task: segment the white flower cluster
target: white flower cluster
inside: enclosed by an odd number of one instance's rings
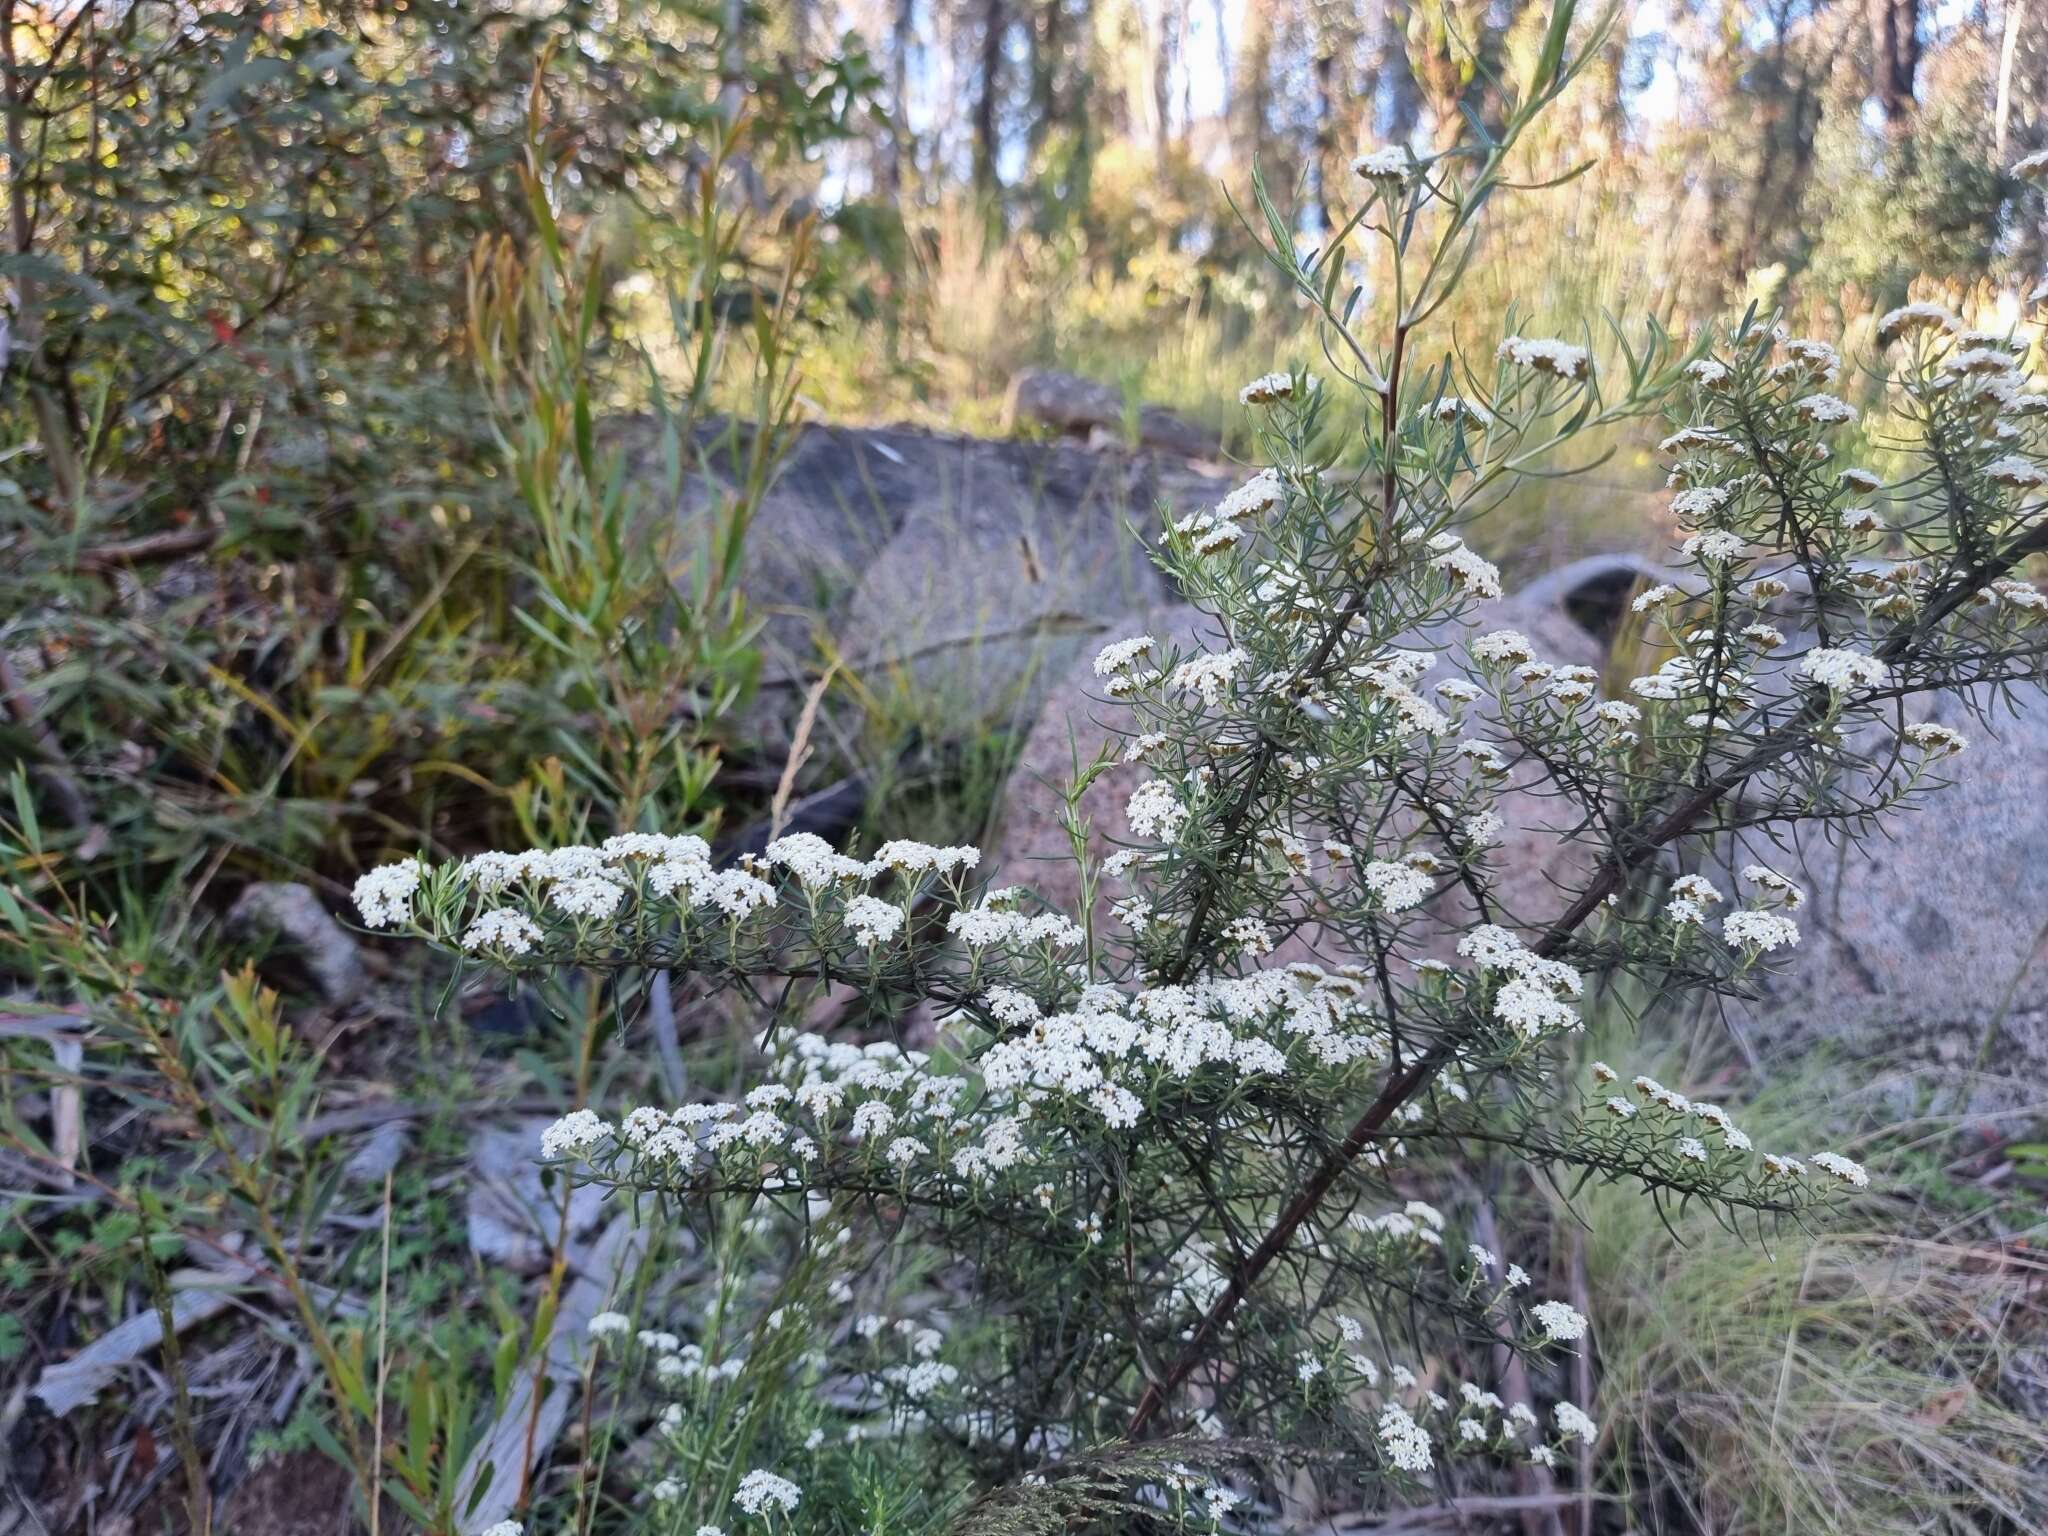
[[[990,1048],[979,1063],[986,1088],[1041,1103],[1051,1095],[1085,1105],[1111,1127],[1135,1125],[1153,1089],[1168,1080],[1186,1080],[1204,1068],[1216,1068],[1233,1078],[1285,1073],[1294,1060],[1330,1068],[1382,1058],[1387,1048],[1383,1023],[1371,1011],[1365,986],[1357,976],[1304,965],[1128,994],[1102,984],[1085,988],[1075,1009],[1040,1017],[1019,1018],[1015,998],[994,1000],[990,1009],[1007,1011],[1017,1030]]]
[[[1752,1140],[1720,1105],[1692,1099],[1643,1074],[1630,1083],[1636,1100],[1616,1095],[1608,1096],[1599,1107],[1616,1133],[1633,1137],[1637,1148],[1653,1165],[1663,1161],[1667,1177],[1679,1182],[1705,1177],[1709,1168],[1740,1167],[1753,1150]],[[1829,1151],[1813,1155],[1809,1161],[1835,1182],[1859,1188],[1868,1185],[1868,1175],[1860,1165]],[[1763,1182],[1796,1178],[1807,1172],[1801,1160],[1780,1154],[1762,1154],[1757,1162]],[[1600,1090],[1617,1081],[1617,1073],[1603,1062],[1594,1062],[1591,1072]],[[1713,1136],[1717,1145],[1711,1149],[1701,1138]],[[1690,1174],[1680,1174],[1681,1165],[1693,1165]]]
[[[1443,533],[1434,536],[1428,543],[1433,555],[1429,565],[1444,574],[1455,588],[1484,599],[1499,599],[1503,594],[1498,568],[1471,550],[1455,534]]]
[[[562,947],[571,951],[622,934],[642,943],[671,941],[701,914],[734,927],[783,907],[788,894],[818,943],[850,942],[871,952],[903,934],[910,905],[924,880],[944,881],[953,892],[981,860],[977,848],[897,840],[883,844],[866,860],[850,857],[809,832],[783,836],[730,868],[715,868],[710,848],[700,837],[637,833],[608,838],[603,844],[514,853],[489,852],[437,868],[416,859],[370,871],[356,882],[355,900],[367,926],[426,924],[434,936],[470,952],[506,963]],[[905,882],[898,900],[887,900],[860,888],[868,882],[893,878]]]
[[[1457,953],[1499,982],[1493,993],[1493,1016],[1523,1039],[1532,1041],[1584,1027],[1576,1002],[1583,996],[1584,982],[1580,972],[1563,962],[1539,956],[1507,928],[1484,923],[1468,931],[1458,942]]]
[[[1295,382],[1291,374],[1283,372],[1270,372],[1249,382],[1239,392],[1240,403],[1247,405],[1264,405],[1287,399],[1293,395]]]
[[[1197,556],[1217,555],[1250,539],[1246,523],[1282,504],[1285,486],[1278,471],[1268,467],[1229,494],[1213,508],[1184,515],[1173,524],[1173,533],[1186,538]]]
[[[1389,146],[1363,153],[1353,158],[1350,167],[1354,175],[1367,182],[1399,184],[1407,180],[1417,168],[1406,146]]]
[[[1884,686],[1890,675],[1883,661],[1849,648],[1817,648],[1807,652],[1800,662],[1800,672],[1809,680],[1837,692]]]
[[[411,860],[369,871],[356,881],[352,895],[365,925],[372,928],[395,927],[410,920],[412,899],[418,888],[424,871],[420,861]]]
[[[801,1498],[802,1489],[793,1482],[769,1471],[757,1469],[747,1473],[740,1481],[734,1496],[735,1502],[749,1515],[759,1516],[769,1511],[778,1511],[786,1514],[794,1512]]]
[[[1516,366],[1570,381],[1583,380],[1591,376],[1591,355],[1583,348],[1556,340],[1527,338],[1512,336],[1500,342],[1498,356]]]

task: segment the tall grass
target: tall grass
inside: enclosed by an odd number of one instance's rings
[[[2048,1424],[2041,1415],[2048,1264],[2011,1230],[2039,1211],[1963,1206],[1954,1186],[1922,1178],[1921,1151],[1873,1163],[1877,1194],[1851,1222],[1823,1232],[1782,1231],[1766,1242],[1736,1240],[1697,1211],[1666,1222],[1632,1190],[1589,1189],[1560,1229],[1582,1245],[1597,1348],[1602,1483],[1661,1531],[1773,1536],[1782,1533],[2030,1532],[2048,1529]],[[1816,1085],[1796,1077],[1771,1086],[1739,1116],[1759,1145],[1788,1144],[1811,1123]],[[1913,1187],[1945,1189],[1945,1203],[1898,1194]],[[1664,1079],[1686,1086],[1677,1065]]]

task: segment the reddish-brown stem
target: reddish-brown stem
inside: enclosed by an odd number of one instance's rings
[[[1254,1285],[1312,1215],[1346,1169],[1376,1136],[1394,1112],[1424,1090],[1455,1051],[1457,1041],[1448,1037],[1394,1075],[1337,1146],[1330,1150],[1231,1279],[1165,1375],[1147,1386],[1126,1429],[1127,1437],[1136,1438],[1203,1360],[1209,1344],[1227,1324]],[[1790,722],[1759,743],[1754,750],[1693,791],[1664,817],[1623,833],[1609,859],[1570,906],[1531,948],[1547,958],[1562,950],[1572,934],[1620,888],[1627,875],[1651,860],[1665,845],[1689,832],[1706,812],[1737,787],[1810,740],[1812,730],[1828,713],[1829,695],[1818,689]],[[1990,580],[2048,548],[2048,523],[2040,523],[2012,542],[2000,555],[1959,571],[1924,610],[1918,624],[1894,633],[1874,654],[1887,664],[1901,660]]]

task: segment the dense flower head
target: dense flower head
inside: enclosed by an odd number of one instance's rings
[[[1498,356],[1516,366],[1570,381],[1583,380],[1591,376],[1591,357],[1584,348],[1552,339],[1533,339],[1511,336],[1499,345]]]
[[[1358,155],[1349,163],[1353,174],[1366,181],[1399,184],[1415,173],[1416,167],[1410,152],[1403,146],[1388,146]]]
[[[1757,910],[1743,910],[1728,914],[1723,923],[1723,933],[1729,944],[1765,953],[1781,948],[1797,945],[1800,935],[1797,922],[1781,913]]]
[[[740,1481],[734,1496],[735,1501],[746,1514],[758,1516],[770,1510],[793,1514],[801,1499],[802,1489],[793,1482],[769,1471],[757,1469],[747,1473]]]
[[[1834,690],[1880,687],[1888,680],[1889,670],[1879,659],[1848,648],[1815,648],[1800,659],[1800,670],[1804,676],[1816,683]]]
[[[1531,1317],[1541,1329],[1545,1338],[1552,1341],[1569,1342],[1585,1337],[1588,1326],[1587,1319],[1568,1304],[1561,1301],[1551,1300],[1535,1304],[1529,1309]]]
[[[419,885],[423,867],[416,861],[406,861],[373,870],[359,878],[354,887],[354,899],[365,925],[372,928],[396,926],[408,920],[411,914],[411,900]]]
[[[1983,472],[1987,478],[1998,484],[2024,490],[2036,489],[2048,484],[2048,469],[2021,455],[2010,453],[1985,465]]]
[[[509,956],[529,955],[542,938],[541,931],[531,919],[517,912],[498,909],[481,913],[464,933],[461,942],[464,949],[474,952],[490,950]]]
[[[1923,302],[1914,302],[1887,312],[1878,322],[1877,335],[1880,345],[1889,345],[1903,337],[1918,332],[1956,333],[1962,329],[1961,320],[1941,306]]]

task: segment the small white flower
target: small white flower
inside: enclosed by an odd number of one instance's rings
[[[631,1330],[631,1321],[624,1315],[614,1311],[603,1311],[592,1316],[586,1326],[586,1331],[589,1337],[600,1340],[623,1336]]]
[[[1429,561],[1431,567],[1446,576],[1452,586],[1483,599],[1499,599],[1503,591],[1498,568],[1471,550],[1454,535],[1442,534],[1431,541],[1431,547],[1439,552]]]
[[[1106,677],[1129,670],[1133,664],[1149,654],[1156,642],[1153,636],[1145,634],[1106,644],[1098,653],[1093,662],[1095,676]]]
[[[1725,530],[1715,529],[1688,538],[1681,547],[1682,553],[1688,558],[1710,563],[1723,563],[1740,557],[1748,547],[1747,541],[1739,535]]]
[[[587,1108],[573,1111],[559,1118],[543,1130],[540,1145],[541,1155],[545,1160],[586,1154],[612,1134],[613,1127]]]
[[[1931,755],[1944,756],[1961,754],[1968,747],[1967,739],[1960,733],[1947,726],[1931,722],[1909,724],[1901,733],[1902,738],[1910,744]]]
[[[755,1469],[742,1478],[734,1495],[735,1501],[748,1515],[758,1515],[771,1508],[787,1513],[793,1512],[801,1499],[801,1488],[796,1484],[767,1470]]]
[[[1662,606],[1681,595],[1678,588],[1670,584],[1666,583],[1653,586],[1633,599],[1631,606],[1633,612],[1641,614]]]
[[[602,919],[613,915],[623,900],[624,890],[608,876],[594,874],[559,880],[550,886],[548,898],[550,906],[570,916],[587,916]]]
[[[1598,1434],[1597,1423],[1582,1409],[1573,1403],[1560,1401],[1554,1408],[1553,1415],[1560,1435],[1567,1439],[1583,1439],[1589,1441],[1596,1439]]]
[[[1533,339],[1511,336],[1503,341],[1497,350],[1498,357],[1514,365],[1568,380],[1580,380],[1591,376],[1591,360],[1586,350],[1557,340]]]
[[[1404,863],[1373,861],[1365,866],[1360,878],[1384,912],[1397,913],[1411,909],[1426,900],[1435,886],[1428,875]]]
[[[1396,145],[1367,152],[1354,157],[1349,164],[1353,174],[1370,183],[1382,183],[1397,186],[1407,180],[1417,168],[1407,148]]]
[[[1382,1408],[1377,1427],[1382,1446],[1395,1469],[1412,1473],[1428,1472],[1433,1466],[1433,1452],[1428,1434],[1404,1407],[1397,1403],[1388,1403]]]
[[[1449,395],[1439,398],[1426,408],[1426,414],[1438,422],[1447,425],[1463,425],[1472,430],[1484,431],[1492,424],[1492,416],[1484,406],[1460,396]]]
[[[1795,402],[1793,408],[1796,414],[1806,421],[1824,427],[1840,425],[1855,421],[1858,413],[1855,407],[1831,394],[1815,393]]]
[[[1797,922],[1781,913],[1756,910],[1745,910],[1732,913],[1723,921],[1723,935],[1727,942],[1734,946],[1759,953],[1768,953],[1780,948],[1796,946],[1801,941]]]
[[[1984,472],[1987,478],[1996,483],[2019,489],[2033,489],[2048,484],[2048,469],[2020,455],[2007,455],[1986,465]]]
[[[891,941],[903,925],[904,916],[902,908],[863,893],[848,900],[845,907],[845,918],[857,942],[868,949]]]
[[[1859,1163],[1831,1152],[1820,1152],[1812,1155],[1809,1160],[1813,1166],[1820,1169],[1837,1180],[1852,1187],[1861,1188],[1869,1186],[1868,1172]]]
[[[1527,664],[1535,659],[1535,652],[1531,643],[1524,635],[1512,630],[1498,630],[1482,635],[1470,643],[1468,650],[1474,661],[1484,664],[1505,665]]]
[[[1953,335],[1961,329],[1961,322],[1952,314],[1939,306],[1927,303],[1912,303],[1890,311],[1881,318],[1876,332],[1880,345],[1888,346],[1902,337],[1913,332],[1931,330]]]
[[[1553,1300],[1535,1304],[1530,1309],[1530,1315],[1541,1328],[1547,1340],[1566,1343],[1584,1337],[1587,1330],[1587,1320],[1567,1303]]]
[[[461,939],[462,947],[472,952],[494,949],[508,955],[516,956],[528,954],[542,938],[541,930],[526,916],[510,910],[498,909],[479,914],[472,922]]]
[[[1294,378],[1290,373],[1275,370],[1247,383],[1239,392],[1240,403],[1247,405],[1265,405],[1290,398],[1294,392]]]
[[[1860,652],[1844,648],[1815,648],[1800,659],[1800,671],[1810,680],[1836,691],[1858,688],[1882,686],[1888,680],[1889,670],[1882,661]]]
[[[354,884],[353,897],[365,925],[371,928],[396,926],[410,920],[411,900],[419,885],[425,867],[417,859],[385,866],[362,875]]]

